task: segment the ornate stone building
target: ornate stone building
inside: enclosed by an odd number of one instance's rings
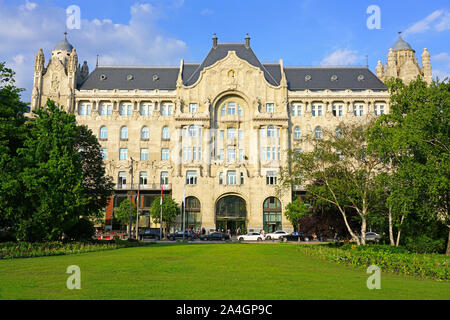
[[[257,231],[263,229],[267,232],[279,229],[292,231],[292,226],[286,219],[283,213],[301,186],[278,195],[277,188],[279,170],[288,166],[287,150],[301,151],[304,147],[301,136],[313,134],[320,138],[323,129],[334,129],[343,121],[367,121],[389,110],[389,96],[385,84],[366,67],[288,67],[280,63],[261,63],[251,48],[248,34],[244,43],[219,43],[215,34],[211,49],[202,63],[196,64],[181,62],[177,67],[140,67],[98,66],[90,75],[86,61],[82,67],[78,64],[77,52],[66,38],[56,46],[46,67],[42,49],[37,53],[32,101],[32,110],[44,104],[49,97],[75,115],[79,123],[88,126],[99,137],[108,174],[112,176],[116,184],[115,195],[107,209],[107,224],[111,223],[113,209],[131,193],[140,193],[140,210],[147,213],[153,200],[159,197],[161,189],[181,204],[186,191],[187,226],[195,228],[235,230],[239,227]],[[400,39],[388,56],[388,63],[385,68],[377,66],[378,76],[383,80],[393,76],[410,79],[416,71],[428,77],[431,72],[428,55],[422,71],[414,60],[414,51]],[[150,221],[147,226],[156,227]]]
[[[403,40],[399,32],[399,39],[389,51],[386,64],[383,68],[381,61],[378,61],[376,69],[377,76],[383,81],[386,81],[392,78],[400,78],[406,83],[408,83],[415,79],[420,75],[426,82],[431,83],[432,81],[432,71],[430,59],[430,54],[425,47],[421,56],[422,60],[422,67],[421,69],[415,57],[415,52],[408,43]]]

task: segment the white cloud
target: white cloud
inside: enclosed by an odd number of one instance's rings
[[[357,55],[357,52],[353,50],[345,49],[338,49],[326,57],[321,61],[320,65],[330,65],[334,66],[341,65],[351,65],[356,63],[357,62],[361,61],[362,57]]]
[[[425,18],[415,23],[410,27],[406,29],[404,33],[405,38],[407,35],[418,33],[422,33],[426,31],[433,30],[440,32],[450,29],[450,13],[445,10],[436,10],[430,14]]]
[[[436,80],[438,77],[439,81],[443,81],[444,79],[449,78],[450,80],[450,72],[448,71],[444,71],[436,69],[432,71],[433,75],[433,79]]]
[[[185,54],[187,50],[186,43],[178,39],[168,36],[158,26],[158,20],[162,15],[159,8],[157,9],[150,4],[135,4],[130,8],[131,18],[127,24],[118,24],[109,19],[82,20],[80,30],[69,30],[68,40],[76,48],[81,65],[85,59],[89,63],[91,71],[95,67],[96,55],[100,54],[100,65],[178,65],[180,60]],[[65,8],[50,6],[36,5],[28,1],[20,5],[8,6],[0,1],[0,55],[16,73],[16,85],[27,89],[23,99],[29,102],[33,80],[33,72],[35,56],[39,48],[43,48],[47,64],[52,50],[57,43],[62,40],[66,22],[66,15]],[[176,3],[181,6],[182,1]]]

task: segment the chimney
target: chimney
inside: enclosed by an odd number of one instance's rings
[[[247,32],[245,39],[245,45],[247,49],[250,48],[250,39],[252,38],[250,38],[248,33]]]
[[[214,35],[212,39],[213,41],[213,48],[216,48],[217,47],[218,39],[216,33],[214,33]]]

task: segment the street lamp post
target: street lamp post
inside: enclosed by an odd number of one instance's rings
[[[130,195],[130,211],[129,228],[128,237],[131,238],[132,236],[131,232],[132,224],[132,200],[133,190],[132,192],[133,186],[133,180],[134,176],[133,167],[133,162],[134,162],[133,158],[129,158],[131,159],[131,167],[130,171],[131,175]]]

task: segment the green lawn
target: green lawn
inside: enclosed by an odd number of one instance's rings
[[[365,269],[348,267],[301,254],[296,249],[296,244],[165,244],[123,249],[85,254],[0,261],[0,299],[193,299],[211,299],[215,300],[232,299],[388,299],[450,299],[450,283],[381,273],[381,290],[369,290],[366,286],[367,276]],[[81,290],[67,290],[66,285],[67,277],[66,268],[71,265],[78,265],[81,269]]]

